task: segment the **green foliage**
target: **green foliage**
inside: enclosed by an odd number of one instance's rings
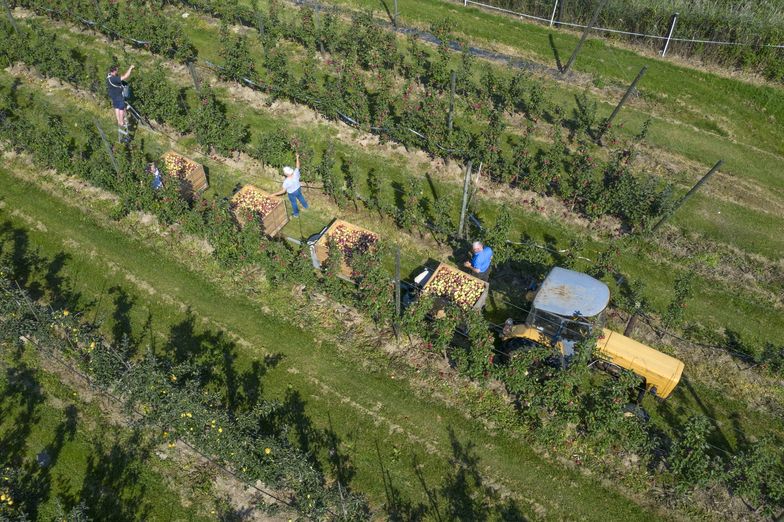
[[[4,276],[0,280],[0,314],[4,319],[1,326],[17,338],[22,329],[36,342],[32,346],[43,351],[51,351],[90,376],[91,386],[119,397],[122,414],[134,420],[134,425],[171,446],[178,440],[183,440],[222,465],[231,468],[240,479],[250,484],[260,481],[276,489],[290,491],[295,508],[305,517],[317,519],[331,518],[339,507],[343,520],[359,520],[367,517],[367,506],[362,498],[338,486],[328,485],[308,455],[294,447],[287,435],[294,426],[286,420],[279,402],[260,398],[251,406],[231,408],[228,398],[202,382],[201,376],[211,372],[211,362],[191,358],[176,364],[158,359],[150,352],[140,357],[130,358],[130,344],[127,338],[116,348],[96,334],[94,326],[81,324],[71,311],[53,309],[46,304],[35,301]],[[22,504],[24,499],[20,477],[9,469],[4,469],[5,480],[0,485],[3,494],[10,493]],[[72,520],[85,520],[82,512],[74,512]]]
[[[691,295],[693,291],[693,286],[694,274],[691,270],[678,275],[675,280],[673,301],[671,301],[662,317],[662,324],[665,330],[674,326],[678,326],[682,323],[683,319],[684,310],[687,306],[686,301]]]
[[[199,96],[199,102],[190,114],[190,123],[197,140],[207,151],[215,150],[222,154],[227,155],[242,148],[248,137],[248,129],[235,119],[229,119],[226,113],[225,105],[219,101],[209,87],[203,86]]]
[[[784,507],[784,462],[780,449],[780,444],[770,439],[763,439],[732,458],[729,476],[729,483],[735,494],[740,496],[747,503],[768,516],[778,515]]]
[[[591,131],[596,124],[597,118],[597,101],[589,96],[588,89],[586,89],[576,97],[576,107],[574,110],[574,125],[572,137],[579,135],[590,138]]]
[[[668,460],[669,469],[678,480],[676,488],[682,491],[690,490],[696,487],[705,486],[720,477],[720,467],[717,460],[709,454],[709,446],[708,439],[714,428],[705,416],[693,416],[687,422],[681,435],[674,439]]]
[[[457,343],[451,350],[451,356],[456,362],[457,366],[461,373],[474,380],[482,380],[488,377],[493,368],[494,356],[494,337],[490,332],[489,323],[478,310],[469,310],[462,313],[461,321],[465,328],[468,344]]]
[[[262,162],[262,164],[278,168],[292,164],[292,157],[291,138],[284,130],[279,130],[272,132],[259,134],[256,143],[248,149],[249,154]]]
[[[322,270],[323,276],[322,285],[328,295],[338,300],[344,300],[346,291],[346,283],[340,279],[341,271],[344,261],[343,252],[333,237],[329,236],[327,239],[327,247],[328,253],[327,258],[322,265]]]
[[[137,72],[133,81],[134,106],[149,119],[161,123],[167,123],[180,132],[185,132],[188,128],[187,108],[183,100],[183,89],[179,88],[168,80],[168,75],[161,63],[157,63],[149,69]]]
[[[244,36],[231,34],[228,27],[223,25],[220,32],[220,41],[221,47],[218,52],[223,61],[222,67],[218,72],[220,77],[227,80],[232,80],[240,82],[244,79],[248,79],[254,82],[258,82],[258,74],[255,69],[254,61],[250,53],[247,40]]]
[[[375,323],[381,325],[391,322],[394,317],[395,310],[394,295],[394,289],[387,272],[382,263],[383,256],[389,252],[383,248],[368,250],[352,257],[351,263],[353,271],[357,274],[359,280],[355,297],[355,302],[358,308],[372,318]]]
[[[489,246],[493,249],[493,253],[494,263],[499,266],[512,259],[514,251],[513,246],[506,242],[511,234],[512,219],[510,210],[508,205],[502,205],[496,217],[496,220],[492,227],[486,228],[483,235],[483,243]]]
[[[447,194],[443,194],[436,198],[432,208],[433,224],[434,233],[439,241],[445,241],[456,232],[457,227],[456,222],[453,216],[453,212],[456,207],[455,203]]]

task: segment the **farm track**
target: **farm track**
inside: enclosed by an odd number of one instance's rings
[[[705,367],[705,369],[699,372],[702,375],[714,375],[721,374],[721,371],[714,367],[709,361],[703,362],[693,356],[692,353],[699,353],[694,346],[690,347],[679,344],[680,356],[687,360]],[[760,386],[764,386],[765,379],[761,380],[756,377],[750,382],[742,372],[737,375],[743,379],[733,388],[744,397],[748,397],[751,402],[756,402],[754,398],[758,392],[753,391]],[[83,102],[92,98],[90,95],[80,91],[75,91],[69,87],[65,87],[51,86],[51,82],[45,82],[48,90],[54,89],[53,92],[77,94],[81,101]],[[341,211],[329,203],[326,198],[321,197],[317,199],[319,207],[325,207],[329,215],[341,215]],[[235,172],[230,171],[220,174],[224,176],[230,176],[232,180],[222,183],[226,186],[232,186],[239,180],[236,176]],[[246,163],[240,162],[234,162],[233,167],[247,173],[250,169]],[[432,256],[433,251],[426,248],[418,254],[414,254],[414,259],[418,255],[423,255],[423,252],[430,252]],[[718,386],[707,379],[705,383],[712,386]],[[93,114],[99,114],[96,109],[92,108],[90,110]],[[664,263],[670,263],[673,261],[659,260]],[[663,341],[659,339],[654,344],[659,344]],[[414,240],[413,236],[408,242],[409,244]],[[442,255],[447,256],[448,252],[443,252]],[[164,149],[169,145],[164,145]],[[253,183],[258,183],[255,179]],[[323,217],[322,221],[327,217]],[[435,243],[432,248],[435,248]],[[27,78],[29,81],[29,74]]]
[[[490,434],[460,413],[412,390],[401,373],[399,378],[390,380],[372,371],[355,371],[356,354],[348,358],[329,343],[316,340],[303,330],[289,326],[258,311],[258,306],[192,274],[166,253],[166,248],[150,248],[151,241],[126,239],[86,215],[71,220],[83,211],[37,190],[29,183],[11,178],[6,171],[1,191],[5,200],[12,202],[28,223],[36,223],[37,230],[30,230],[31,242],[47,255],[62,251],[72,258],[79,278],[73,282],[87,299],[98,299],[99,278],[122,280],[136,306],[155,315],[158,321],[167,316],[183,317],[180,303],[187,302],[190,311],[243,336],[254,348],[237,347],[237,361],[247,364],[268,350],[285,355],[282,363],[264,377],[265,392],[276,394],[293,386],[303,398],[315,429],[334,428],[344,443],[355,450],[351,455],[360,489],[364,490],[377,474],[376,465],[369,458],[375,441],[382,442],[386,453],[390,447],[401,448],[419,464],[415,467],[436,484],[439,477],[450,475],[450,447],[465,444],[466,437],[481,450],[479,470],[489,492],[517,501],[527,516],[565,517],[582,508],[562,499],[569,495],[563,488],[577,487],[590,498],[606,498],[610,509],[619,509],[617,515],[635,519],[642,516],[633,505],[596,485],[593,480],[549,464],[513,439],[500,433]],[[412,495],[411,485],[419,483],[408,464],[395,457],[389,464],[389,478]],[[145,266],[136,260],[150,257],[158,260],[155,267]],[[383,499],[377,484],[369,493],[377,503]],[[122,268],[123,274],[112,275],[110,262]],[[107,237],[116,248],[107,251],[104,241]],[[283,336],[273,334],[276,328],[282,328],[289,333]],[[430,441],[431,451],[420,447],[423,441]],[[35,204],[21,194],[36,196]],[[165,331],[167,326],[158,323],[155,329]],[[583,510],[583,516],[589,519],[595,516]],[[520,458],[530,463],[521,469]]]

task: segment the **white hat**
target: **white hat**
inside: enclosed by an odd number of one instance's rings
[[[288,166],[284,166],[283,169],[283,171],[284,175],[289,176],[290,176],[294,173],[294,169],[292,167]]]

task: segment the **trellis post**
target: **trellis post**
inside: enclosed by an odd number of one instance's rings
[[[651,230],[651,234],[655,234],[663,223],[668,219],[703,185],[714,175],[723,164],[723,160],[719,160],[710,170],[710,171],[701,178],[673,207],[670,211],[665,214],[660,220]]]
[[[195,87],[197,93],[200,93],[200,82],[196,71],[194,62],[188,62],[186,66],[189,72]]]
[[[600,13],[609,0],[602,0],[602,1],[595,11],[589,24],[587,25],[577,46],[570,57],[568,61],[560,73],[564,74],[568,71],[579,53],[590,31],[596,23]]]
[[[549,25],[549,27],[552,27],[554,22],[555,17],[557,8],[559,3],[559,0],[555,0],[551,17]]]
[[[450,97],[448,119],[448,133],[451,135],[453,128],[454,102],[456,86],[456,72],[453,70],[451,73],[451,78]]]
[[[468,196],[471,179],[472,169],[472,162],[470,159],[466,166],[461,209],[458,231],[458,237],[463,238],[465,218],[468,202]]]
[[[9,6],[7,0],[3,0],[3,5],[10,23],[17,34],[19,33],[19,30],[15,20],[13,16]]]
[[[597,142],[601,145],[601,140],[606,131],[609,129],[613,121],[636,87],[638,83],[647,71],[647,65],[642,67],[638,74],[629,86],[625,93],[607,120],[603,123],[601,128],[597,137]]]
[[[395,332],[396,338],[399,342],[399,328],[398,326],[401,314],[401,280],[400,271],[401,273],[400,264],[400,247],[396,246],[395,265],[395,308],[396,312],[395,319]]]
[[[398,7],[398,0],[394,0],[394,9],[393,24],[396,28],[398,25],[398,16],[399,12]]]
[[[672,15],[670,27],[664,47],[662,51],[662,58],[666,55],[674,30],[679,13],[677,12]]]

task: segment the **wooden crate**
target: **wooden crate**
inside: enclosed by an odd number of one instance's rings
[[[450,265],[441,262],[436,269],[426,282],[423,288],[423,292],[427,293],[428,286],[435,280],[440,273],[445,272],[451,272],[458,273],[482,285],[484,289],[480,296],[477,298],[476,302],[471,305],[472,309],[479,310],[484,307],[489,293],[489,283],[482,280],[464,271]],[[447,300],[446,298],[440,297],[437,300],[436,308],[439,310],[443,309]]]
[[[180,191],[183,197],[191,201],[195,194],[202,192],[208,188],[208,184],[204,167],[200,164],[178,153],[173,150],[169,150],[161,157],[161,161],[165,163],[166,159],[170,157],[179,158],[194,166],[194,167],[183,175],[178,174],[180,173],[169,172],[169,175],[179,179],[180,187]]]
[[[371,234],[377,238],[379,237],[376,233],[358,226],[339,219],[335,219],[314,245],[316,257],[322,265],[326,262],[328,255],[328,239],[337,227],[343,226],[351,230]],[[344,258],[342,262],[340,272],[344,277],[351,278],[353,271]]]
[[[276,206],[261,219],[261,228],[264,233],[269,236],[274,236],[288,223],[289,219],[283,200],[279,197],[275,196],[263,191],[252,185],[246,185],[232,197],[231,204],[232,212],[240,227],[244,226],[248,219],[246,213],[237,208],[237,201],[244,195],[250,193],[255,193],[261,196],[272,200],[276,202]]]

